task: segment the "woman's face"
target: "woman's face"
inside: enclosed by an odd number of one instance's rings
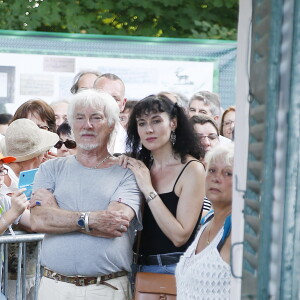
[[[71,155],[75,155],[77,153],[77,149],[75,148],[71,149],[67,148],[65,144],[62,144],[61,148],[59,149],[57,149],[57,156],[60,157],[65,157]],[[73,137],[69,135],[65,135],[61,134],[60,136],[60,140],[63,142],[67,142],[65,141],[70,140],[74,141],[74,139]]]
[[[223,206],[231,205],[232,197],[232,176],[233,172],[232,167],[227,165],[222,158],[217,158],[216,160],[210,163],[207,170],[206,179],[206,195],[209,200],[213,203],[213,205],[219,204]]]
[[[200,141],[201,145],[203,145],[205,152],[207,152],[217,145],[219,144],[219,138],[217,132],[215,128],[211,123],[208,122],[204,124],[194,124],[194,129]]]
[[[27,119],[29,119],[35,123],[38,127],[42,129],[49,130],[49,126],[48,126],[47,122],[41,120],[40,116],[38,114],[34,114],[30,112],[29,112],[27,116]]]
[[[176,120],[170,120],[168,114],[164,112],[160,113],[152,113],[148,115],[143,115],[137,119],[137,126],[138,132],[141,142],[145,148],[151,151],[154,151],[163,147],[167,145],[171,145],[170,139],[171,131],[176,129]]]
[[[234,138],[232,136],[233,128],[234,130],[235,118],[235,111],[230,111],[225,115],[223,123],[223,135],[228,138],[230,139]]]

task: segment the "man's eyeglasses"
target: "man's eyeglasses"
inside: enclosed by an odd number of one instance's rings
[[[49,130],[49,127],[46,125],[37,125],[40,129],[47,130]]]
[[[0,176],[4,176],[8,174],[8,169],[4,168],[1,168],[0,171]]]
[[[225,127],[229,127],[236,122],[229,120],[224,122],[223,123],[224,128]]]
[[[76,142],[73,140],[67,140],[64,142],[60,140],[60,141],[57,142],[54,146],[55,148],[60,149],[62,146],[64,144],[66,148],[71,149],[77,148],[76,147]]]
[[[208,141],[215,142],[219,140],[219,138],[217,134],[212,134],[206,135],[198,134],[199,139],[202,141],[207,138],[210,140]]]

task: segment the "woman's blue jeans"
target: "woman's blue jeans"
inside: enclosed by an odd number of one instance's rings
[[[129,279],[132,287],[132,291],[134,291],[135,277],[136,273],[139,272],[149,272],[154,273],[169,274],[174,275],[177,264],[163,265],[160,261],[159,264],[155,265],[145,265],[133,264],[132,267],[132,271],[129,275]],[[158,254],[158,258],[159,260],[159,256]]]

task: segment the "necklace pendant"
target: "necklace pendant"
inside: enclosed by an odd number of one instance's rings
[[[207,237],[207,241],[206,241],[209,246],[210,242],[208,238]]]

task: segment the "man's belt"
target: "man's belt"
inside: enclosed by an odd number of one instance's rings
[[[178,264],[179,260],[183,253],[178,253],[174,254],[170,253],[171,254],[164,254],[150,255],[146,256],[140,255],[137,257],[137,264],[144,265],[161,265],[159,264],[166,265]]]
[[[68,276],[60,274],[46,268],[44,268],[43,276],[58,281],[74,284],[77,286],[86,286],[92,284],[97,284],[97,285],[101,284],[106,285],[116,290],[118,290],[119,289],[110,284],[106,282],[106,281],[120,277],[125,276],[129,273],[125,271],[121,271],[106,275],[95,277],[73,276]]]

